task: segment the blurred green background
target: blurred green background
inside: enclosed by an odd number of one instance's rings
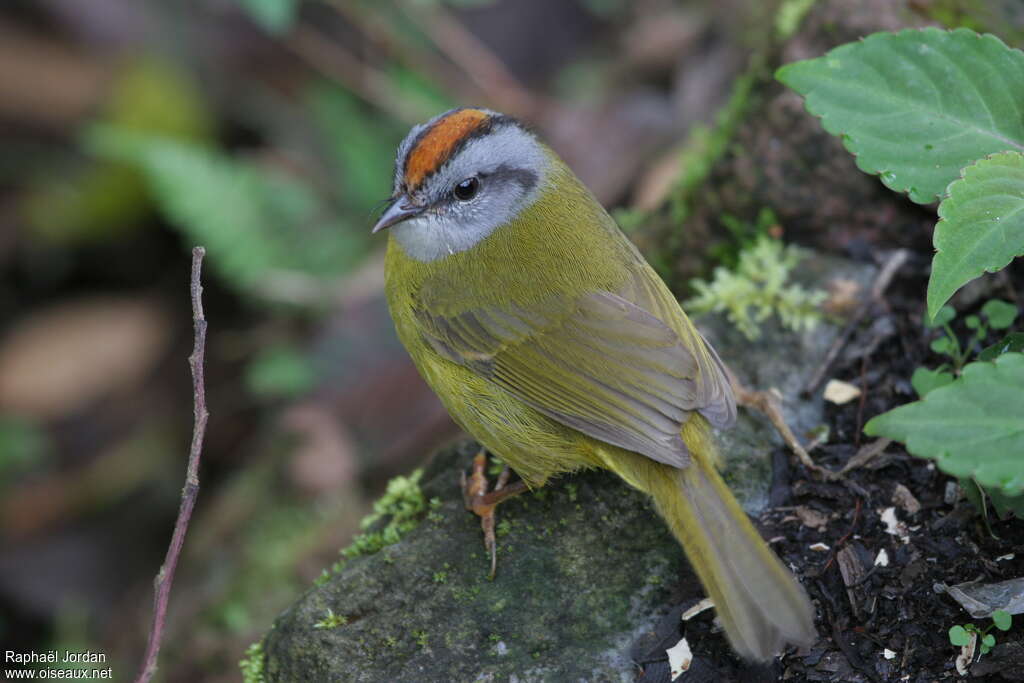
[[[382,239],[370,239],[374,210],[389,193],[394,149],[411,125],[456,105],[483,105],[523,118],[561,153],[603,202],[633,219],[661,203],[678,181],[680,150],[693,126],[712,120],[753,49],[750,27],[770,16],[759,2],[635,0],[4,0],[0,16],[0,650],[90,649],[108,654],[118,681],[134,675],[150,621],[151,579],[161,562],[176,515],[191,430],[189,252],[196,243],[206,246],[207,398],[211,415],[203,458],[200,495],[174,589],[159,678],[172,681],[237,680],[240,654],[346,544],[386,480],[422,462],[436,446],[459,434],[396,343],[382,298]]]

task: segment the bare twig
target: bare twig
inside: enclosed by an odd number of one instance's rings
[[[805,397],[817,390],[831,366],[857,326],[875,303],[879,301],[891,282],[895,274],[907,259],[909,254],[908,250],[900,249],[891,253],[882,266],[874,282],[870,295],[860,306],[828,350],[821,364],[805,385],[802,393]]]
[[[193,390],[194,423],[187,467],[186,481],[182,493],[181,502],[171,541],[164,562],[154,580],[154,612],[142,669],[136,679],[136,683],[147,683],[156,672],[158,655],[163,635],[169,596],[174,574],[199,489],[198,473],[200,458],[208,417],[205,396],[204,373],[205,342],[207,325],[202,306],[201,266],[206,250],[202,247],[194,247],[192,253],[190,287],[194,332],[193,352],[188,359],[191,371]]]

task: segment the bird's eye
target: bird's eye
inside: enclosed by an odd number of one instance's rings
[[[456,199],[460,201],[468,201],[473,199],[478,193],[480,185],[479,179],[475,177],[471,177],[463,180],[456,184],[453,189],[453,193]]]

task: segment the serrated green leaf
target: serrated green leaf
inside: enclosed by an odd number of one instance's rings
[[[999,489],[1007,495],[1016,495],[1024,491],[1024,413],[1021,398],[1024,394],[1024,353],[1006,353],[993,363],[976,362],[966,365],[960,378],[948,385],[931,391],[924,399],[894,409],[870,420],[864,428],[867,435],[888,437],[903,443],[913,455],[935,459],[940,469],[955,477],[972,477],[981,485],[991,489]]]
[[[933,242],[936,249],[927,291],[928,312],[933,314],[962,286],[986,271],[994,272],[1006,266],[1015,256],[1024,255],[1024,157],[1016,151],[993,155],[963,169],[962,178],[951,183],[948,189],[948,197],[941,202],[938,209],[940,220],[936,226]]]
[[[949,630],[948,634],[950,643],[955,646],[966,646],[970,641],[970,637],[966,630],[962,625],[954,625]]]
[[[826,131],[841,137],[846,148],[857,157],[857,166],[866,173],[879,174],[883,183],[894,191],[907,192],[913,201],[924,204],[937,200],[962,167],[988,154],[1009,150],[1024,150],[1024,53],[1009,48],[993,35],[980,35],[967,29],[948,31],[931,28],[894,33],[875,33],[858,42],[843,45],[818,58],[789,64],[779,69],[775,77],[804,96],[807,111],[821,118]]]
[[[916,369],[911,378],[911,383],[916,392],[922,398],[933,390],[951,383],[955,380],[953,373],[920,367]]]
[[[1024,351],[1024,333],[1020,332],[1014,332],[1007,335],[1000,341],[982,350],[978,356],[978,360],[985,361],[990,361],[994,360],[999,356],[1008,352],[1019,352]]]
[[[1012,624],[1012,617],[1006,610],[995,610],[992,615],[992,619],[995,625],[999,630],[1004,631],[1009,630]]]
[[[1012,325],[1018,314],[1017,306],[1009,302],[996,299],[986,302],[981,311],[987,318],[992,329],[999,330],[1007,329]]]

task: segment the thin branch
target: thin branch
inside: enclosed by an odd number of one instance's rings
[[[175,571],[199,489],[198,473],[202,446],[209,414],[206,408],[204,376],[205,342],[207,326],[202,304],[201,266],[205,253],[204,247],[194,247],[192,253],[190,290],[193,315],[194,337],[193,351],[188,360],[191,371],[193,391],[194,424],[187,468],[186,480],[172,538],[164,562],[154,580],[154,612],[142,669],[136,679],[136,683],[148,683],[156,671],[158,655],[162,640],[170,591]]]

